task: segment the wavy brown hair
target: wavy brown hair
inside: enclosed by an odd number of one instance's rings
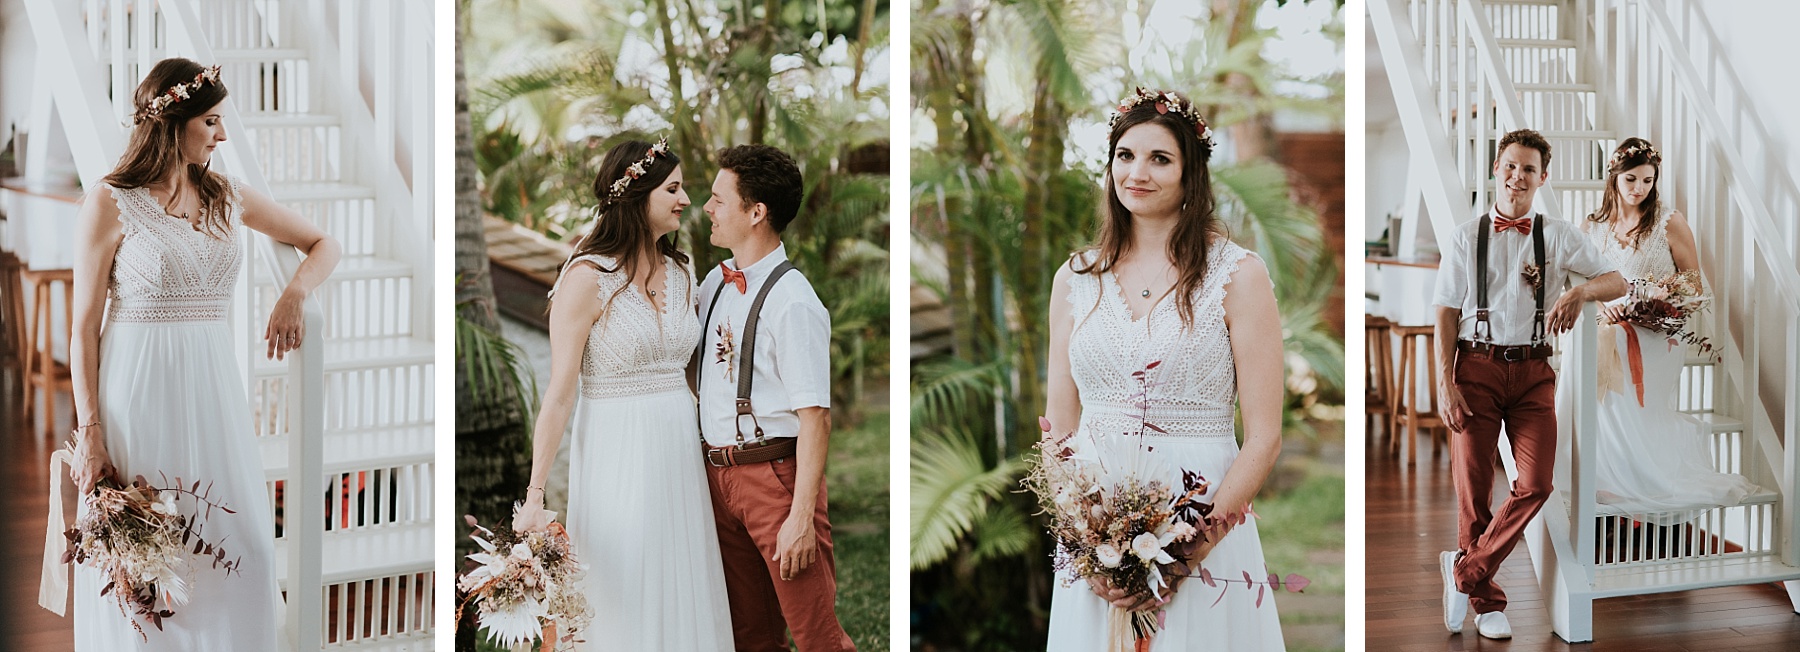
[[[1662,179],[1660,172],[1662,158],[1649,141],[1641,138],[1633,137],[1620,142],[1609,162],[1602,200],[1597,210],[1588,216],[1589,221],[1602,224],[1611,224],[1615,214],[1623,210],[1624,203],[1616,183],[1619,175],[1628,170],[1647,164],[1653,166],[1655,179],[1639,207],[1642,212],[1638,224],[1627,234],[1636,246],[1656,228],[1660,215],[1659,185]],[[1635,147],[1635,152],[1626,152]]]
[[[678,230],[658,239],[652,232],[647,211],[648,198],[680,163],[680,157],[671,149],[654,157],[640,176],[631,182],[617,199],[611,198],[610,187],[615,181],[626,176],[628,167],[641,160],[649,153],[652,143],[638,140],[628,140],[612,147],[604,156],[592,187],[598,202],[593,226],[577,243],[565,267],[579,256],[596,255],[613,257],[618,263],[611,269],[595,264],[602,273],[624,273],[629,275],[652,242],[659,253],[680,262],[685,276],[689,257],[678,248]],[[607,307],[629,284],[629,279],[606,302]]]
[[[200,201],[201,225],[206,233],[218,238],[228,237],[230,230],[227,204],[228,184],[222,176],[209,170],[210,163],[199,165],[185,163],[181,157],[180,147],[187,122],[205,114],[224,101],[229,94],[222,81],[204,83],[190,89],[188,97],[170,104],[159,112],[152,113],[149,108],[152,101],[168,92],[175,85],[190,82],[207,69],[198,63],[184,58],[169,58],[158,62],[140,83],[133,95],[135,124],[124,152],[114,170],[103,179],[105,183],[120,189],[142,188],[184,172]],[[179,198],[170,197],[171,205]]]
[[[1133,231],[1133,216],[1117,197],[1111,164],[1120,138],[1131,128],[1144,124],[1155,124],[1167,129],[1175,137],[1182,162],[1181,181],[1183,201],[1178,222],[1171,234],[1168,250],[1171,261],[1179,273],[1175,286],[1176,306],[1185,328],[1193,325],[1195,294],[1208,270],[1208,254],[1213,238],[1228,235],[1216,215],[1208,162],[1212,149],[1210,143],[1199,136],[1199,127],[1174,111],[1158,112],[1155,102],[1142,102],[1122,114],[1111,129],[1105,178],[1107,210],[1104,214],[1097,244],[1078,252],[1071,266],[1075,273],[1097,275],[1111,270],[1130,249]],[[1186,96],[1170,92],[1183,103],[1193,106]],[[1099,252],[1091,261],[1084,261],[1089,251]]]

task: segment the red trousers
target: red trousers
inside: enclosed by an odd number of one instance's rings
[[[825,487],[821,485],[813,512],[813,522],[818,542],[817,560],[792,580],[781,580],[780,563],[776,556],[778,534],[792,507],[797,464],[793,456],[768,462],[728,467],[707,466],[708,480],[723,561],[735,646],[739,652],[787,652],[789,629],[800,652],[854,651],[854,646],[835,616],[836,580]]]
[[[1472,414],[1465,418],[1464,428],[1452,432],[1453,477],[1458,497],[1458,546],[1463,553],[1456,563],[1453,576],[1459,591],[1469,594],[1475,613],[1503,611],[1508,602],[1494,577],[1527,525],[1552,493],[1556,441],[1555,374],[1546,360],[1507,362],[1464,351],[1458,355],[1454,378]],[[1498,441],[1503,426],[1508,437],[1518,473],[1508,496],[1497,512],[1491,510]]]

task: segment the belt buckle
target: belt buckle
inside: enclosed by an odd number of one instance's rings
[[[1528,349],[1524,347],[1510,347],[1500,349],[1500,360],[1507,362],[1518,362],[1527,360]]]
[[[705,453],[705,458],[708,464],[716,468],[724,468],[728,466],[726,456],[722,453],[723,449],[719,448],[708,448]]]

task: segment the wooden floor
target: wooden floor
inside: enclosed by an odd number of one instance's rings
[[[1800,621],[1782,589],[1772,585],[1730,587],[1645,596],[1606,599],[1595,602],[1594,643],[1570,645],[1553,635],[1525,545],[1518,545],[1497,576],[1509,598],[1507,614],[1515,636],[1510,642],[1487,640],[1476,635],[1472,617],[1465,623],[1463,635],[1450,635],[1442,625],[1441,582],[1437,564],[1438,552],[1456,547],[1455,497],[1445,453],[1431,454],[1431,444],[1422,437],[1417,468],[1407,471],[1403,462],[1383,453],[1386,440],[1373,437],[1368,444],[1366,499],[1367,650],[1405,652],[1445,650],[1546,651],[1624,651],[1792,652],[1800,649]]]
[[[0,541],[8,542],[0,551],[0,650],[27,652],[72,650],[73,646],[72,620],[38,607],[37,600],[48,504],[47,465],[50,453],[61,444],[62,434],[53,442],[43,437],[36,426],[23,421],[17,386],[10,377],[0,378],[0,444],[0,477],[4,477],[4,491],[0,491]],[[68,394],[62,394],[59,401],[57,433],[68,431]]]

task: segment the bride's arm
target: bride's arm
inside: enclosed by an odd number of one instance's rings
[[[245,226],[264,234],[279,242],[296,248],[304,255],[304,259],[272,309],[264,336],[268,344],[266,357],[277,359],[283,358],[286,352],[297,349],[305,335],[302,311],[304,299],[328,277],[341,258],[341,246],[337,241],[298,213],[274,201],[269,197],[251,188],[239,187],[244,206],[243,221]]]
[[[1703,274],[1699,267],[1695,238],[1690,226],[1682,213],[1678,211],[1672,211],[1667,218],[1666,232],[1671,255],[1678,273],[1692,271],[1697,286],[1695,290],[1703,295],[1707,294]]]
[[[550,311],[549,331],[552,356],[550,376],[533,429],[533,450],[531,470],[525,500],[514,519],[514,530],[533,531],[547,527],[549,519],[544,510],[544,488],[557,455],[576,400],[581,362],[590,331],[600,316],[602,301],[597,290],[600,272],[590,264],[576,263],[560,279]]]
[[[1070,266],[1065,263],[1054,276],[1049,309],[1049,337],[1047,367],[1046,405],[1043,413],[1053,426],[1047,437],[1057,437],[1074,431],[1078,426],[1081,414],[1079,394],[1070,372],[1069,341],[1073,325],[1069,300],[1069,278],[1073,273]]]
[[[1241,451],[1213,492],[1214,516],[1242,515],[1272,470],[1281,449],[1284,374],[1282,328],[1268,271],[1260,258],[1246,256],[1229,282],[1224,302],[1225,318],[1233,353],[1244,433]],[[1223,529],[1212,534],[1216,542],[1231,528],[1233,519],[1227,518]]]
[[[73,298],[69,357],[76,422],[73,437],[77,447],[77,459],[71,471],[72,478],[84,494],[102,477],[114,473],[106,447],[98,400],[99,345],[110,274],[123,235],[117,205],[109,189],[98,187],[89,191],[80,208],[73,259]]]

